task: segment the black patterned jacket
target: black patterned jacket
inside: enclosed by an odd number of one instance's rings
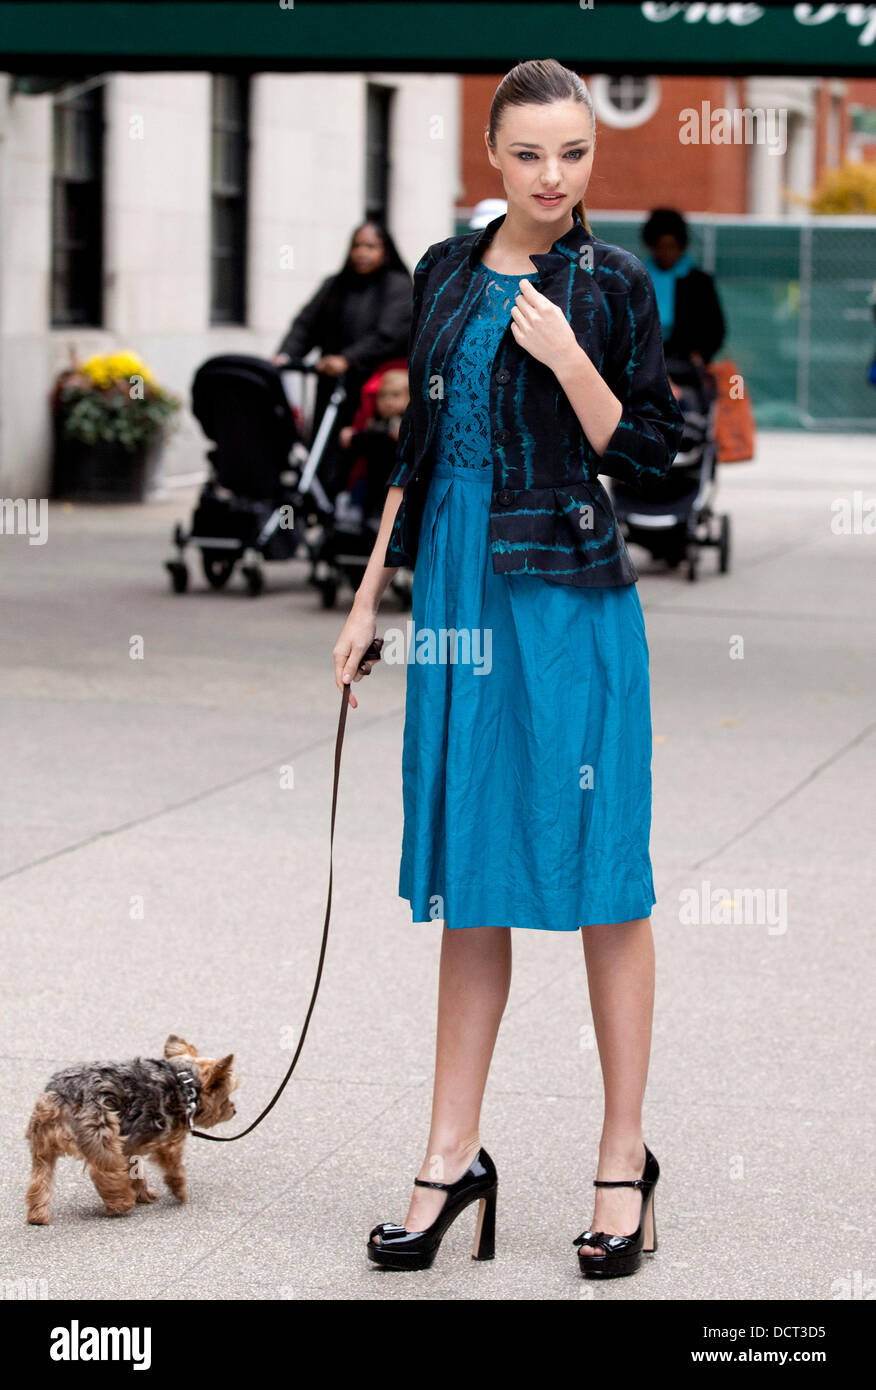
[[[666,375],[660,322],[652,283],[642,262],[635,255],[591,235],[576,212],[573,227],[546,252],[530,256],[538,272],[534,287],[562,309],[577,339],[623,406],[621,419],[602,456],[594,451],[553,371],[517,344],[509,325],[500,342],[491,369],[490,408],[494,478],[490,507],[490,546],[495,573],[528,573],[576,586],[618,586],[636,582],[638,575],[619,531],[611,501],[597,475],[612,476],[631,484],[659,480],[669,469],[682,438],[683,420]],[[385,566],[414,565],[442,396],[443,369],[468,314],[486,288],[488,277],[474,273],[476,263],[504,219],[504,213],[481,230],[431,244],[414,270],[413,315],[408,351],[411,401],[401,420],[394,471],[387,482],[404,488],[384,560]]]

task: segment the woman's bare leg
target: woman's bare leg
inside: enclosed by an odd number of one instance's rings
[[[425,1157],[416,1176],[429,1181],[453,1182],[465,1172],[480,1148],[479,1126],[481,1105],[497,1034],[508,996],[511,977],[511,929],[502,927],[454,928],[444,927],[441,948],[435,1072],[430,1132]],[[405,1224],[408,1230],[422,1230],[432,1224],[446,1199],[440,1191],[414,1187]]]
[[[649,1064],[654,994],[654,946],[650,918],[621,923],[582,927],[589,993],[604,1086],[604,1117],[596,1177],[602,1181],[640,1178],[645,1160],[642,1127],[642,1106]],[[595,1189],[595,1210],[589,1229],[615,1234],[631,1234],[640,1222],[641,1196],[637,1189]],[[601,1247],[582,1246],[583,1253],[604,1254]]]

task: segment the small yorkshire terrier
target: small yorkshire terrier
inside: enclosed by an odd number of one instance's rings
[[[232,1071],[233,1053],[219,1060],[201,1057],[193,1046],[172,1033],[165,1042],[163,1059],[137,1058],[127,1063],[96,1063],[73,1066],[54,1073],[38,1097],[26,1131],[32,1155],[32,1176],[26,1199],[28,1224],[50,1224],[49,1208],[56,1160],[63,1154],[82,1159],[108,1215],[124,1214],[138,1203],[153,1203],[158,1196],[142,1175],[142,1156],[154,1159],[162,1171],[166,1185],[179,1201],[186,1201],[186,1175],[182,1160],[184,1142],[193,1124],[206,1129],[231,1119],[236,1111],[229,1094],[239,1085]]]

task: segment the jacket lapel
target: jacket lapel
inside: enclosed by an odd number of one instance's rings
[[[570,271],[579,267],[587,269],[586,258],[581,256],[585,248],[592,245],[594,239],[575,208],[573,212],[573,225],[564,235],[555,241],[550,251],[531,255],[530,259],[538,271],[537,289],[547,294],[545,286],[549,286],[559,278],[567,277]],[[505,219],[506,213],[494,219],[483,228],[470,246],[467,259],[470,271],[474,268]]]
[[[475,267],[507,214],[502,214],[486,225],[470,243],[463,241],[455,264],[449,271],[439,294],[440,323],[433,335],[428,337],[429,346],[421,365],[424,380],[430,383],[435,375],[440,376],[471,310],[485,291],[486,278],[475,274]],[[591,322],[595,301],[590,276],[580,276],[580,269],[589,269],[584,251],[594,240],[575,210],[573,226],[555,242],[549,252],[530,255],[538,273],[534,286],[571,318],[571,299],[574,284],[579,302],[582,295],[591,307],[587,319]],[[438,417],[439,402],[430,389],[427,393],[428,422],[426,437],[419,456],[424,457],[430,447]]]

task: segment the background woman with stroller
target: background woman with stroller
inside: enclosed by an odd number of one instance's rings
[[[412,280],[387,229],[370,219],[355,229],[342,270],[326,278],[312,298],[297,314],[271,362],[279,368],[319,347],[321,355],[315,365],[319,376],[311,432],[315,436],[337,377],[344,374],[347,395],[338,412],[334,439],[329,441],[319,472],[329,495],[333,495],[341,462],[337,445],[337,431],[349,424],[359,403],[361,389],[376,368],[387,360],[405,358],[411,318]]]
[[[622,481],[612,481],[612,503],[627,540],[637,543],[675,570],[685,560],[688,580],[697,579],[701,547],[714,546],[718,551],[719,571],[726,574],[730,563],[730,516],[716,512],[719,407],[727,408],[728,400],[719,401],[719,381],[725,381],[729,371],[713,372],[709,365],[726,337],[725,319],[712,276],[695,265],[688,249],[688,229],[684,217],[674,209],[655,208],[642,229],[642,239],[649,252],[642,258],[653,284],[661,328],[667,374],[685,422],[684,436],[669,473],[663,478],[632,487]],[[747,457],[744,452],[724,456]]]
[[[342,270],[326,278],[295,319],[269,366],[264,359],[234,353],[211,358],[199,368],[192,386],[193,412],[213,447],[209,453],[210,471],[188,530],[178,523],[173,532],[174,556],[166,562],[174,592],[186,593],[190,581],[184,553],[189,543],[200,549],[205,577],[213,588],[224,588],[239,561],[250,595],[260,594],[263,587],[262,560],[291,560],[305,545],[313,563],[311,581],[321,587],[324,605],[332,605],[337,582],[332,502],[360,455],[350,456],[350,422],[358,411],[360,431],[369,417],[362,407],[370,379],[391,368],[405,368],[412,304],[412,281],[387,230],[369,219],[354,231]],[[304,445],[296,411],[291,411],[277,371],[306,357],[315,347],[322,351],[318,361],[307,369],[318,374],[307,465],[294,482],[289,471],[301,461],[292,451]],[[389,384],[378,417],[364,438],[365,451],[394,450],[391,418],[405,406],[396,376]],[[325,438],[313,447],[340,377],[343,387],[326,422]],[[282,520],[290,508],[297,521],[291,528]],[[321,543],[309,537],[312,526],[323,533]],[[389,464],[377,457],[385,476]]]
[[[701,366],[710,362],[724,341],[726,330],[721,306],[712,276],[695,265],[688,250],[688,228],[684,217],[674,209],[660,208],[652,212],[642,231],[642,238],[650,253],[643,259],[654,286],[663,335],[665,358],[685,358]]]

